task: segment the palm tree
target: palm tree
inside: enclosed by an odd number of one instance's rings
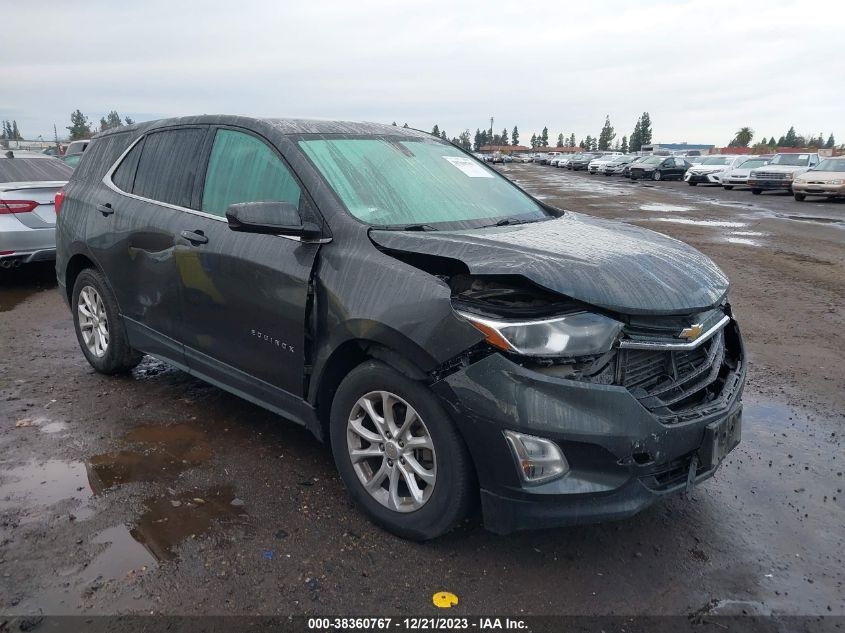
[[[754,130],[749,127],[742,127],[736,134],[734,141],[736,147],[748,147],[754,135]]]

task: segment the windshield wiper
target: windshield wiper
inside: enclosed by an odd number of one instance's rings
[[[402,231],[437,231],[437,228],[429,224],[413,224],[409,225],[371,225],[371,229],[381,230]]]

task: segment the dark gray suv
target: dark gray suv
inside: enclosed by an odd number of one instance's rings
[[[107,374],[129,371],[147,353],[300,424],[331,444],[337,467],[352,497],[374,521],[405,538],[426,539],[441,535],[466,515],[479,496],[485,525],[498,532],[628,517],[662,496],[707,479],[739,440],[745,363],[741,336],[727,300],[728,280],[712,261],[687,245],[651,231],[550,208],[452,144],[408,128],[361,123],[200,116],[122,127],[94,139],[58,200],[57,274],[71,310],[82,351],[94,369]]]

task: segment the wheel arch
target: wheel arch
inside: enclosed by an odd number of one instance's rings
[[[82,253],[77,253],[70,258],[65,268],[65,291],[68,302],[72,304],[71,297],[76,280],[81,272],[88,268],[99,270],[94,261],[89,257]]]
[[[335,394],[341,382],[354,368],[370,360],[379,360],[410,379],[423,382],[431,377],[418,363],[419,359],[413,359],[397,349],[397,345],[373,338],[355,337],[346,340],[336,347],[321,365],[313,378],[309,389],[308,400],[315,408],[324,439],[328,438],[331,405]]]

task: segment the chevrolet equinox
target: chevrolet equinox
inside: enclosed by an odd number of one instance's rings
[[[107,375],[130,371],[146,353],[306,427],[331,446],[337,468],[353,500],[374,522],[403,537],[422,540],[441,535],[465,517],[479,497],[484,525],[498,533],[629,517],[662,496],[688,488],[711,476],[741,437],[741,396],[746,370],[742,339],[728,300],[728,279],[710,259],[685,244],[649,230],[549,207],[451,143],[407,128],[364,123],[200,116],[126,126],[100,135],[90,145],[66,187],[56,197],[58,279],[71,309],[81,351],[96,370]]]

